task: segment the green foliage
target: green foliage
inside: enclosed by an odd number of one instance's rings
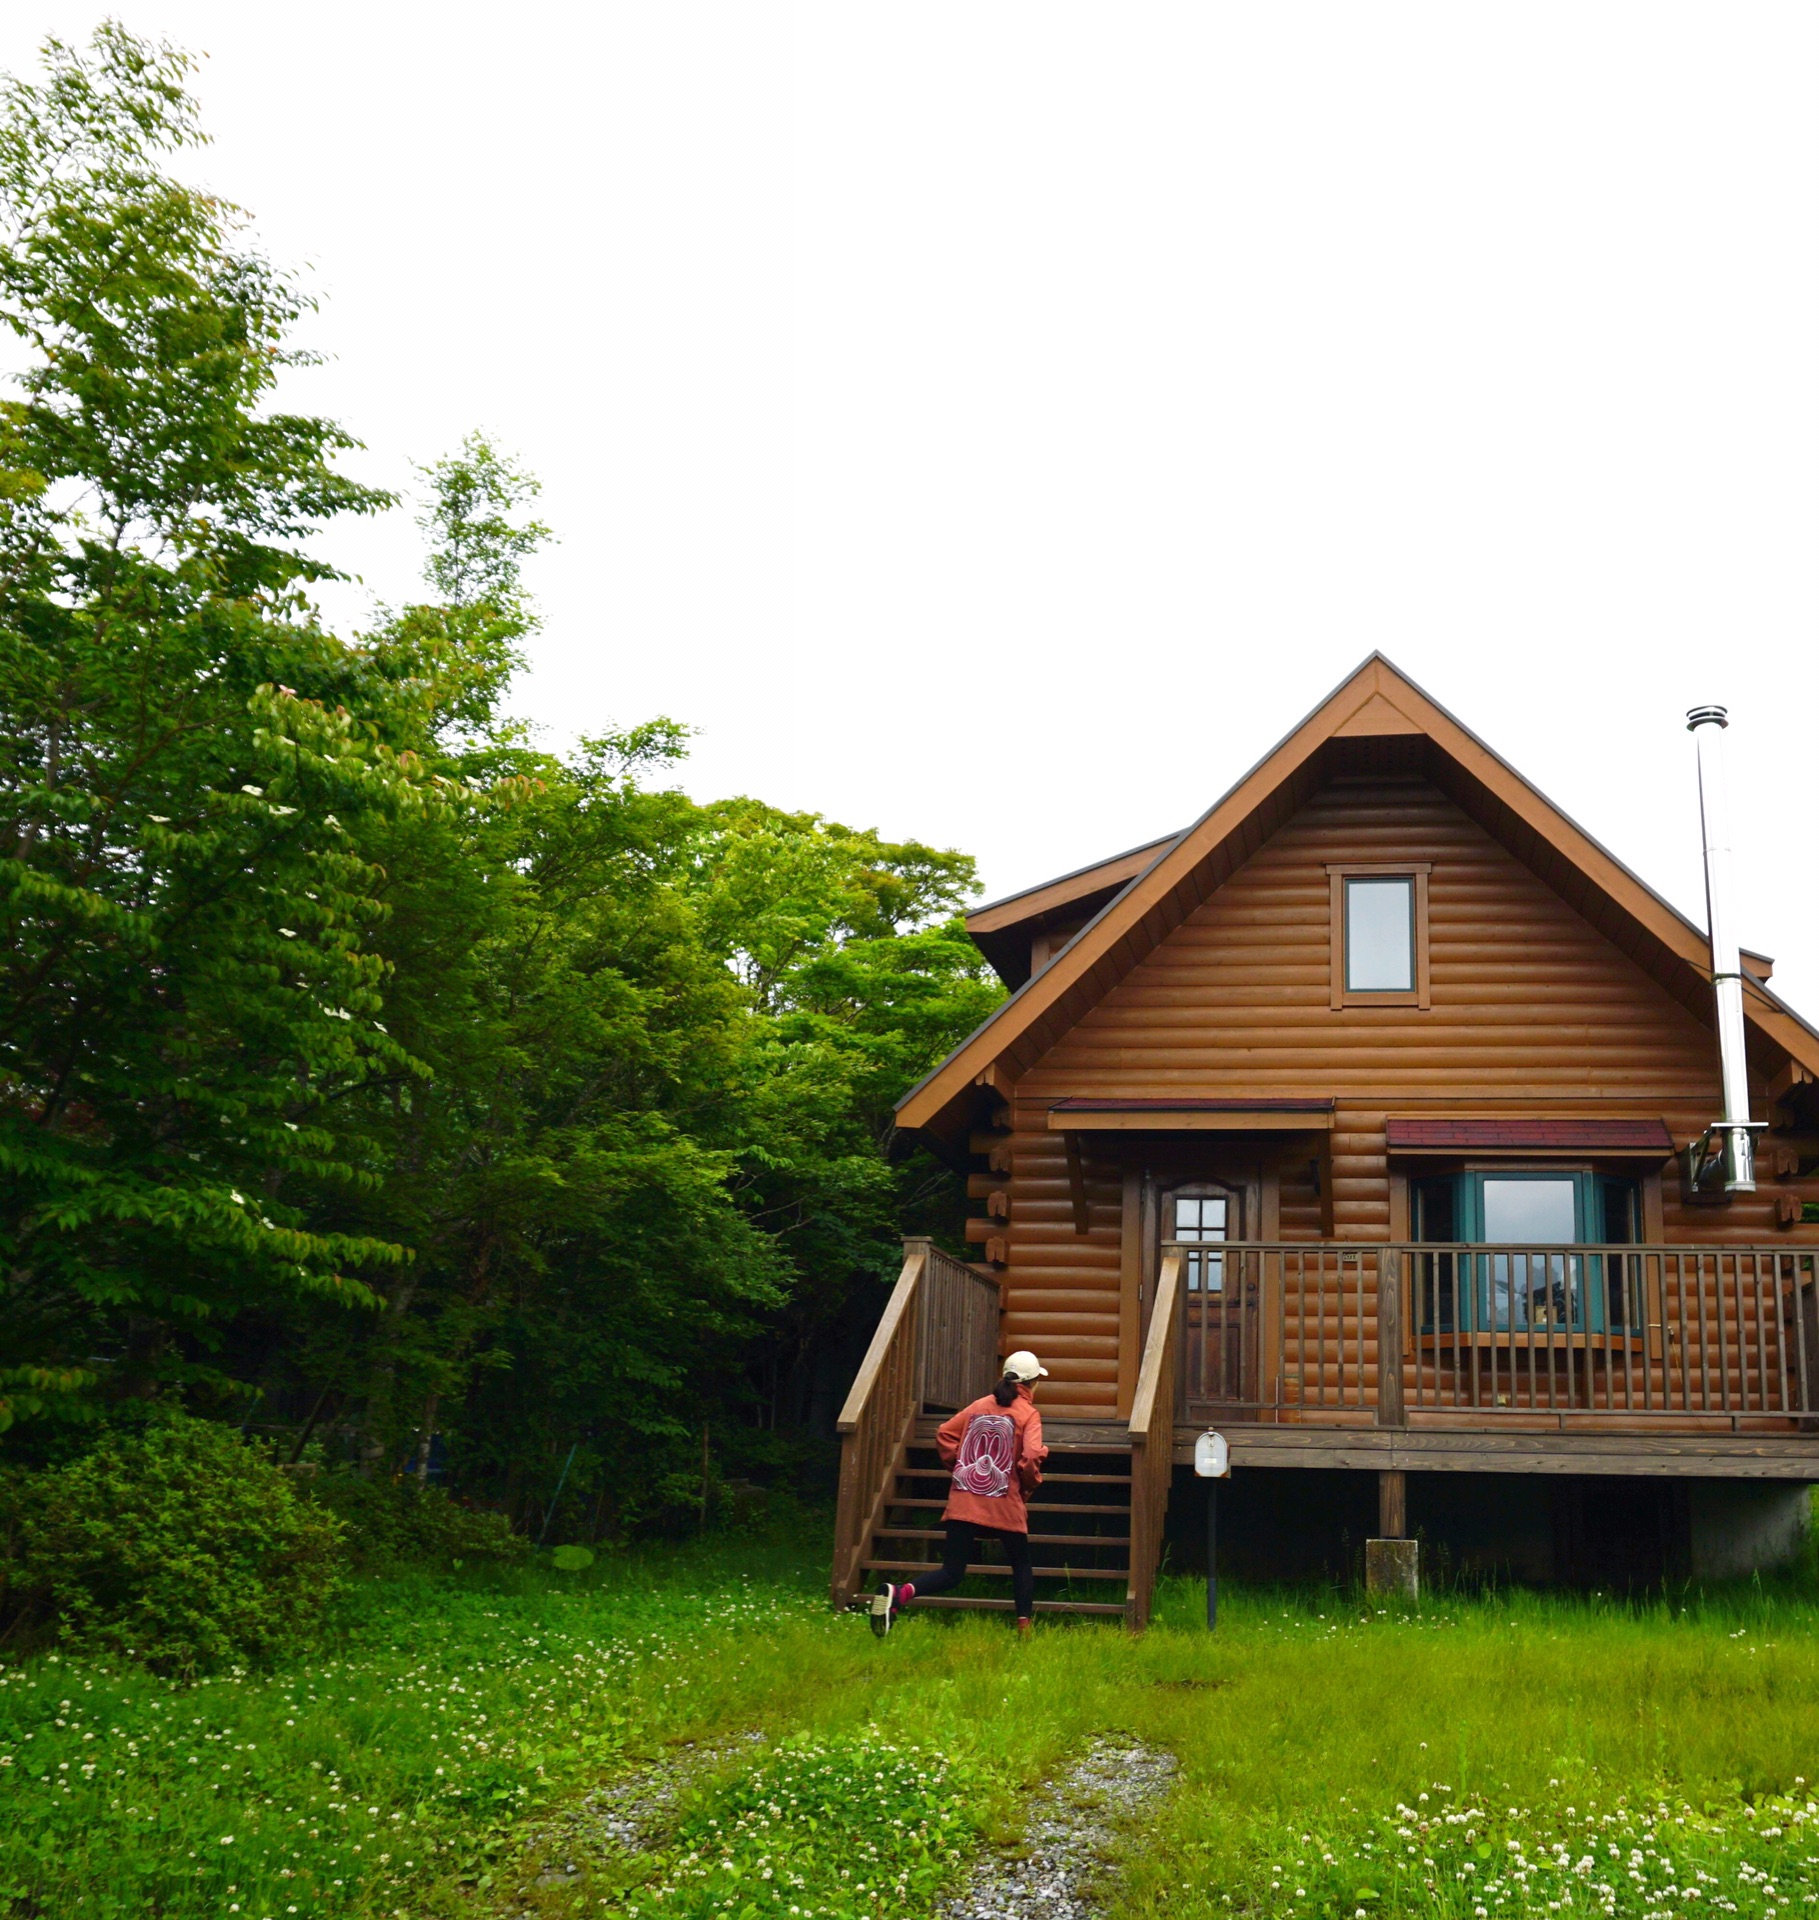
[[[540,751],[507,704],[538,619],[522,571],[548,533],[530,514],[537,483],[480,435],[422,470],[426,594],[352,639],[325,632],[307,595],[325,571],[305,543],[326,519],[390,504],[336,472],[344,431],[273,406],[304,295],[250,245],[239,211],[175,177],[172,158],[201,138],[184,56],[106,25],[84,51],[48,41],[42,79],[9,81],[0,100],[0,311],[22,365],[0,405],[0,1430],[23,1417],[39,1458],[101,1402],[166,1399],[319,1443],[379,1482],[443,1449],[461,1488],[524,1519],[544,1511],[569,1460],[565,1531],[622,1533],[699,1512],[702,1480],[784,1473],[825,1339],[876,1312],[901,1232],[958,1224],[957,1182],[923,1156],[889,1160],[891,1102],[999,998],[954,915],[975,884],[967,857],[742,798],[701,807],[671,785],[687,732],[668,719],[601,733],[564,755]]]
[[[249,1299],[364,1299],[351,1267],[399,1258],[398,1247],[321,1227],[275,1193],[287,1175],[352,1180],[324,1118],[325,1106],[379,1062],[402,1060],[376,1021],[380,967],[363,940],[382,909],[362,830],[418,803],[412,768],[341,706],[350,656],[317,628],[298,589],[325,571],[293,542],[326,515],[385,504],[331,469],[348,438],[326,422],[265,411],[302,296],[235,235],[235,210],[157,170],[161,157],[198,139],[181,57],[105,25],[85,55],[48,41],[43,84],[8,81],[0,98],[0,320],[26,355],[15,398],[0,406],[0,1245],[8,1286],[0,1362],[37,1397],[78,1386],[87,1355],[106,1353],[118,1376],[141,1376],[171,1328],[203,1329]]]
[[[365,1479],[347,1471],[302,1480],[298,1491],[306,1501],[332,1515],[342,1530],[341,1539],[352,1566],[365,1571],[418,1567],[441,1570],[469,1563],[512,1563],[528,1557],[531,1543],[513,1530],[503,1514],[461,1506],[438,1486],[425,1486],[414,1479]]]
[[[629,1915],[804,1916],[804,1920],[842,1920],[883,1912],[926,1912],[981,1833],[984,1797],[994,1777],[973,1758],[954,1758],[923,1745],[894,1743],[874,1728],[855,1736],[794,1739],[733,1779],[688,1818],[655,1882],[625,1904]]]
[[[1819,1899],[1819,1863],[1808,1851],[1819,1838],[1818,1812],[1802,1790],[1745,1801],[1728,1794],[1691,1803],[1677,1793],[1636,1795],[1610,1786],[1591,1769],[1569,1784],[1552,1778],[1535,1806],[1486,1806],[1438,1781],[1392,1812],[1356,1816],[1337,1832],[1305,1834],[1292,1853],[1270,1864],[1273,1903],[1288,1915],[1404,1915],[1463,1920],[1582,1912],[1609,1920],[1639,1920],[1703,1910],[1763,1919]]]
[[[1570,1886],[1561,1915],[1767,1913],[1799,1910],[1815,1852],[1806,1783],[1819,1698],[1819,1612],[1809,1590],[1636,1607],[1569,1599],[1452,1600],[1382,1617],[1326,1595],[1227,1588],[1217,1634],[1205,1632],[1199,1583],[1165,1581],[1158,1618],[1142,1638],[1100,1624],[1044,1624],[1019,1643],[999,1618],[912,1615],[880,1646],[861,1619],[828,1613],[819,1527],[812,1544],[726,1540],[618,1553],[580,1573],[521,1569],[364,1583],[325,1645],[265,1673],[232,1672],[176,1689],[127,1666],[62,1655],[0,1666],[0,1904],[113,1919],[213,1920],[228,1911],[345,1920],[402,1910],[421,1920],[520,1910],[555,1916],[670,1905],[651,1896],[694,1853],[711,1866],[723,1846],[754,1867],[731,1911],[761,1899],[780,1866],[820,1889],[874,1882],[857,1861],[884,1868],[886,1913],[927,1914],[933,1902],[893,1890],[942,1859],[956,1872],[979,1834],[1014,1840],[1032,1788],[1100,1732],[1124,1731],[1178,1755],[1178,1787],[1114,1842],[1119,1913],[1217,1920],[1236,1914],[1458,1920],[1543,1913]],[[603,1838],[601,1785],[688,1763],[655,1855],[631,1855]],[[1507,1839],[1518,1839],[1531,1879],[1499,1906],[1473,1887]],[[1413,1843],[1436,1884],[1386,1871]],[[571,1862],[575,1881],[538,1884],[545,1869]],[[922,1857],[916,1826],[945,1845]]]
[[[568,1572],[584,1571],[592,1565],[595,1557],[590,1549],[577,1545],[563,1545],[554,1549],[551,1554],[551,1565],[559,1571]]]
[[[532,1462],[545,1490],[578,1437],[571,1486],[593,1498],[590,1521],[622,1532],[695,1506],[703,1389],[719,1431],[736,1426],[747,1353],[770,1336],[803,1351],[851,1293],[888,1268],[906,1209],[932,1180],[925,1160],[894,1170],[885,1157],[894,1097],[997,1000],[976,953],[947,915],[973,881],[968,859],[740,801],[703,808],[656,783],[681,753],[681,731],[668,721],[590,739],[567,761],[531,751],[501,709],[497,664],[535,623],[518,571],[541,529],[519,521],[529,484],[478,438],[431,470],[431,580],[452,598],[396,616],[372,642],[374,667],[402,684],[442,686],[414,738],[424,766],[447,783],[445,805],[401,818],[377,856],[389,877],[386,920],[373,937],[388,966],[387,1026],[424,1075],[374,1080],[342,1111],[384,1177],[339,1216],[364,1236],[411,1245],[413,1264],[375,1282],[386,1311],[354,1332],[311,1315],[306,1365],[362,1399],[371,1457],[396,1457],[435,1424],[450,1435],[464,1480],[487,1486]],[[608,1475],[606,1462],[631,1459],[640,1472]]]
[[[695,852],[695,884],[704,935],[710,946],[726,956],[763,1006],[790,1005],[790,981],[805,961],[850,939],[885,937],[950,916],[972,892],[973,864],[968,857],[914,843],[885,843],[874,831],[855,831],[807,813],[790,813],[742,797],[704,807]]]
[[[514,1880],[527,1824],[668,1740],[729,1714],[765,1713],[782,1676],[809,1665],[832,1639],[824,1595],[772,1578],[757,1558],[731,1573],[694,1558],[623,1562],[612,1586],[593,1585],[593,1575],[513,1573],[364,1583],[331,1642],[269,1674],[232,1671],[177,1689],[138,1670],[61,1656],[0,1668],[0,1911],[92,1914],[99,1920],[221,1920],[237,1901],[243,1914],[346,1920],[404,1909],[423,1920],[473,1920]],[[726,1654],[735,1639],[764,1652],[748,1681]]]
[[[109,1435],[88,1455],[50,1474],[14,1477],[8,1492],[21,1502],[15,1562],[7,1578],[10,1603],[48,1607],[66,1643],[135,1659],[160,1672],[186,1674],[289,1651],[316,1631],[324,1606],[340,1587],[339,1526],[329,1515],[298,1500],[284,1475],[219,1426],[172,1415],[138,1432]]]
[[[96,1382],[92,1369],[77,1367],[49,1367],[28,1365],[0,1368],[0,1434],[12,1426],[15,1420],[52,1411],[73,1412],[75,1395]]]

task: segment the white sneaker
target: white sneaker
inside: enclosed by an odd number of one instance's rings
[[[882,1584],[880,1591],[872,1598],[870,1606],[870,1622],[873,1634],[881,1638],[887,1634],[894,1622],[899,1587],[887,1581]]]

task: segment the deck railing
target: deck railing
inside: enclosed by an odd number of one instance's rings
[[[906,1239],[904,1264],[835,1426],[842,1445],[830,1594],[836,1606],[845,1606],[860,1589],[860,1565],[920,1413],[925,1409],[952,1410],[988,1389],[994,1377],[998,1348],[997,1281],[977,1274],[924,1239]]]
[[[1240,1242],[1192,1249],[1174,1311],[1180,1327],[1179,1389],[1184,1418],[1347,1424],[1483,1425],[1503,1420],[1655,1428],[1761,1425],[1819,1432],[1819,1309],[1814,1250],[1788,1247],[1510,1246]]]

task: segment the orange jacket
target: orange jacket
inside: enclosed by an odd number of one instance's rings
[[[1027,1385],[1021,1385],[1010,1407],[1001,1406],[994,1395],[983,1396],[948,1419],[938,1430],[937,1443],[943,1464],[953,1470],[952,1490],[942,1517],[1008,1531],[1028,1533],[1026,1494],[1041,1483],[1041,1466],[1049,1451],[1042,1441],[1042,1424]]]

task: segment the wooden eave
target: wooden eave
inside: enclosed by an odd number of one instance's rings
[[[1031,976],[1031,941],[1040,928],[1057,921],[1067,925],[1093,916],[1118,895],[1131,880],[1146,870],[1180,835],[1165,836],[999,900],[984,904],[965,915],[966,930],[999,976],[1014,991]]]
[[[972,1089],[985,1086],[1001,1094],[1216,890],[1307,802],[1337,765],[1419,773],[1431,780],[1589,922],[1708,1026],[1713,1021],[1707,937],[1379,653],[1375,653],[1193,825],[1171,840],[1079,931],[1041,973],[1026,982],[897,1105],[897,1125],[947,1139],[965,1128]],[[1745,981],[1745,1016],[1755,1035],[1812,1074],[1819,1074],[1819,1035],[1752,973]],[[993,911],[1011,908],[1028,895],[1001,902]]]

